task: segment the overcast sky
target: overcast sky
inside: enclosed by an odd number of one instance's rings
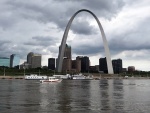
[[[12,54],[19,54],[21,59],[21,63],[26,62],[26,57],[29,52],[32,52],[42,54],[42,65],[48,65],[48,58],[54,57],[55,59],[58,55],[58,49],[61,42],[64,31],[67,24],[72,15],[76,12],[81,9],[87,9],[93,12],[99,19],[104,29],[109,46],[111,54],[111,59],[116,59],[121,58],[123,61],[123,67],[125,68],[129,66],[135,66],[136,69],[141,70],[150,71],[150,10],[150,0],[0,0],[0,57],[8,57]],[[98,65],[100,57],[105,57],[104,49],[101,35],[99,29],[95,20],[89,13],[85,12],[81,12],[75,18],[70,29],[68,37],[67,42],[72,48],[72,56],[74,60],[77,55],[89,56],[91,61],[91,65]]]

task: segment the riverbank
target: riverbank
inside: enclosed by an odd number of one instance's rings
[[[105,76],[107,75],[103,76],[105,75],[97,76],[93,75],[93,79],[95,80],[104,79],[150,79],[150,77],[122,77],[110,75]],[[0,79],[24,79],[24,76],[0,76]]]

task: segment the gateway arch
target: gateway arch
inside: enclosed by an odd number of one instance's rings
[[[58,72],[61,72],[62,68],[63,59],[65,48],[67,38],[69,30],[73,20],[77,14],[84,11],[90,13],[95,19],[96,20],[100,30],[102,37],[103,40],[105,53],[107,62],[108,73],[110,74],[114,74],[113,70],[112,65],[110,54],[107,39],[106,41],[106,37],[104,31],[100,22],[94,13],[86,9],[82,9],[78,11],[77,11],[71,18],[68,23],[66,28],[62,39],[60,48],[60,52],[58,56],[57,66],[56,68]]]

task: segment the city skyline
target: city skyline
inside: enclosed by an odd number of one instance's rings
[[[19,54],[21,59],[22,64],[26,59],[26,54],[31,51],[42,54],[42,66],[47,65],[47,59],[52,57],[57,58],[62,37],[66,26],[68,21],[72,15],[77,11],[84,8],[92,11],[100,20],[105,32],[110,50],[111,55],[111,59],[116,59],[121,58],[123,61],[123,67],[134,66],[139,70],[148,71],[150,70],[150,60],[149,56],[150,50],[150,46],[148,42],[150,41],[149,35],[150,29],[149,30],[150,4],[150,0],[138,1],[135,2],[127,0],[115,0],[111,1],[107,0],[106,1],[100,0],[93,0],[91,5],[91,0],[81,1],[77,0],[71,1],[64,1],[56,0],[58,1],[51,0],[47,1],[39,0],[35,1],[31,0],[30,2],[26,1],[19,1],[1,0],[0,5],[1,6],[0,11],[1,12],[0,19],[0,57],[8,57],[12,54]],[[77,17],[72,24],[69,34],[67,44],[72,46],[72,59],[75,59],[75,56],[89,56],[91,61],[91,65],[97,65],[100,57],[105,57],[103,45],[100,35],[98,27],[93,17],[85,12],[77,16]],[[56,9],[59,8],[59,10]]]

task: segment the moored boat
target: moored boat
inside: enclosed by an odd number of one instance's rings
[[[48,79],[44,80],[40,80],[41,83],[48,83],[57,82],[61,82],[62,80],[62,79],[54,77],[48,77]]]
[[[72,75],[72,79],[75,80],[92,80],[93,78],[93,76],[86,76],[81,73],[80,74]]]
[[[71,75],[69,74],[65,74],[67,75],[53,75],[54,77],[65,80],[68,79],[72,78],[71,77]]]
[[[42,75],[33,74],[29,75],[25,75],[25,80],[43,80],[47,79],[47,76],[46,75]]]

